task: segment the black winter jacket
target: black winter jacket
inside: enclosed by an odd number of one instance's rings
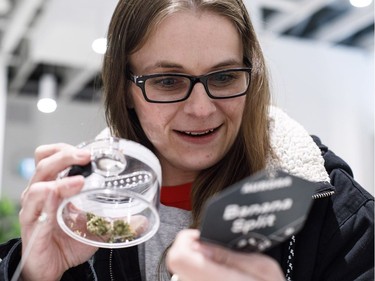
[[[367,281],[374,280],[374,198],[355,181],[350,167],[341,159],[320,142],[319,138],[313,137],[320,149],[325,161],[325,167],[331,179],[331,184],[322,183],[315,196],[314,202],[304,227],[292,240],[281,244],[266,253],[271,256],[279,262],[289,280],[298,281]],[[94,280],[107,281],[115,280],[122,281],[141,281],[141,277],[138,260],[137,246],[132,248],[111,250],[105,249],[99,249],[95,255],[94,263],[87,262],[69,270],[62,277],[62,281],[90,281]],[[20,239],[14,239],[0,246],[0,281],[9,281],[20,260],[21,244]]]

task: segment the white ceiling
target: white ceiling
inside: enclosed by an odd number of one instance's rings
[[[54,72],[58,79],[58,90],[60,99],[94,101],[100,94],[100,80],[98,75],[100,71],[101,56],[94,53],[91,48],[91,44],[94,39],[105,36],[111,14],[118,0],[0,0],[0,59],[5,59],[8,65],[9,75],[8,91],[9,95],[36,95],[40,76],[46,72]],[[335,45],[339,44],[372,52],[374,48],[374,5],[364,8],[352,8],[348,0],[245,0],[258,30],[261,34],[276,36],[289,36],[304,39],[320,41]]]

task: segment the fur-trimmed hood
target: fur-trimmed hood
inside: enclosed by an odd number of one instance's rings
[[[271,147],[275,155],[274,157],[269,157],[267,163],[267,167],[271,169],[279,168],[295,176],[300,177],[313,182],[329,182],[329,177],[324,166],[324,161],[320,150],[306,130],[298,123],[277,107],[271,106],[269,112],[269,126]]]

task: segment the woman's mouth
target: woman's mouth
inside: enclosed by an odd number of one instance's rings
[[[202,137],[207,136],[212,134],[220,128],[220,126],[218,126],[218,127],[210,129],[205,130],[201,130],[183,131],[175,131],[178,132],[180,134],[192,137]]]
[[[203,132],[190,131],[192,132],[188,131],[182,132],[185,134],[192,136],[201,136],[209,134],[213,132],[214,132],[215,129],[209,129],[211,130],[201,131]]]

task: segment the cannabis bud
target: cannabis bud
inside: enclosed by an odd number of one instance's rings
[[[104,218],[97,216],[94,215],[90,213],[88,213],[87,216],[87,228],[89,232],[93,234],[103,236],[101,235],[106,235],[110,229],[110,222],[105,220]]]
[[[104,218],[96,215],[92,213],[86,213],[87,220],[87,224],[86,222],[87,229],[91,234],[99,236],[105,236],[108,243],[131,241],[135,239],[135,234],[132,230],[129,224],[122,220],[117,220],[111,221]]]

